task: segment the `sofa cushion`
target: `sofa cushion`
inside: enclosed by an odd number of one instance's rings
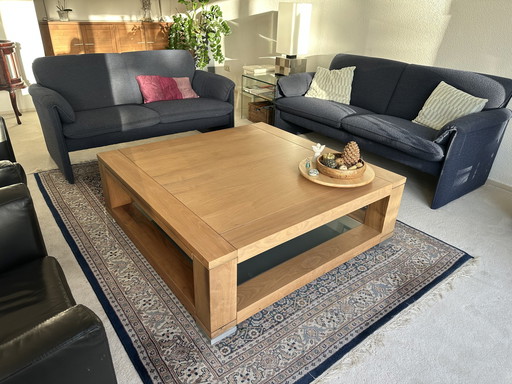
[[[305,97],[310,97],[334,101],[345,104],[350,104],[352,83],[355,67],[347,67],[337,70],[330,70],[320,67],[318,67]]]
[[[12,339],[25,331],[74,305],[75,302],[68,287],[61,268],[56,259],[52,257],[44,257],[4,272],[0,276],[0,329],[2,329],[0,344]]]
[[[484,107],[488,100],[486,99],[478,98],[457,89],[442,81],[434,90],[427,100],[417,117],[412,121],[434,129],[439,130],[446,124],[456,119],[473,113],[480,112]]]
[[[353,115],[345,118],[342,122],[342,128],[347,131],[353,134],[396,149],[420,159],[431,161],[441,161],[444,157],[444,148],[438,144],[434,142],[438,134],[438,131],[400,118],[384,115]]]
[[[80,111],[132,103],[136,104],[143,102],[134,78],[132,85],[127,78],[127,70],[122,55],[114,53],[101,54],[49,56],[35,59],[33,63],[33,70],[38,84],[56,91],[70,104],[74,111]]]
[[[282,111],[324,124],[334,128],[340,128],[341,126],[342,119],[347,116],[362,113],[367,114],[372,112],[356,106],[343,104],[332,101],[323,100],[315,98],[308,98],[301,96],[278,98],[275,103],[277,108]]]
[[[163,101],[145,104],[144,106],[159,115],[161,123],[169,123],[187,120],[191,120],[209,118],[222,116],[230,114],[233,110],[233,107],[230,103],[214,99],[204,98],[199,98],[195,99],[187,99]]]
[[[198,98],[198,96],[191,87],[190,80],[188,77],[168,77],[148,75],[138,75],[136,78],[145,103],[149,103],[157,101],[193,98]]]
[[[94,136],[119,131],[152,126],[160,122],[160,117],[158,113],[143,106],[135,105],[124,105],[112,107],[76,112],[76,118],[75,122],[63,125],[63,132],[65,137],[76,139]]]

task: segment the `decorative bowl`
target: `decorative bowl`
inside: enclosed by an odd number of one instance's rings
[[[343,179],[353,179],[358,178],[362,176],[366,169],[366,164],[361,158],[360,162],[364,165],[363,166],[355,169],[342,170],[328,167],[321,162],[323,155],[322,155],[317,158],[317,162],[316,166],[319,172],[323,174],[332,178]],[[341,153],[336,153],[335,156],[337,158],[341,157]]]

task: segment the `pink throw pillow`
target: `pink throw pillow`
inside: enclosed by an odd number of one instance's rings
[[[199,97],[191,87],[190,81],[188,77],[177,77],[173,78],[150,75],[140,75],[136,77],[139,87],[144,99],[144,103],[149,103],[157,101],[193,98],[197,98]]]

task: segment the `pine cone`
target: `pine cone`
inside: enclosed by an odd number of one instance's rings
[[[322,159],[322,163],[326,166],[330,168],[336,168],[337,166],[336,162],[335,155],[331,153],[327,153],[323,155]]]
[[[342,157],[344,164],[349,167],[355,165],[360,159],[360,151],[358,145],[355,141],[351,141],[345,146],[344,151]]]

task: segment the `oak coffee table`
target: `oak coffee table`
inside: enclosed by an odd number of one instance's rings
[[[249,125],[152,143],[98,154],[100,169],[107,209],[121,227],[194,318],[199,326],[213,342],[235,331],[236,325],[264,308],[392,235],[405,183],[404,177],[372,165],[376,177],[366,185],[353,188],[337,188],[314,183],[302,176],[297,165],[313,154],[310,141],[263,123]]]

